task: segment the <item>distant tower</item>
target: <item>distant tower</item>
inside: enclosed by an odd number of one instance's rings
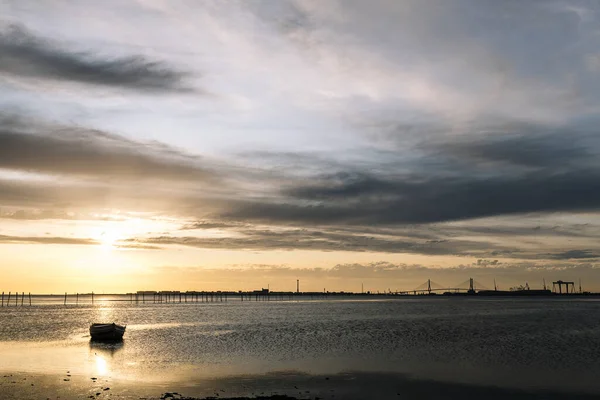
[[[495,277],[494,279],[494,290],[497,291],[498,290],[497,287]]]
[[[429,278],[427,282],[428,284],[428,289],[427,287],[428,294],[431,294],[431,282]]]
[[[581,280],[580,278],[579,281],[579,293],[582,293]]]
[[[297,279],[297,293],[299,293],[299,279]]]
[[[469,288],[468,292],[469,294],[473,294],[475,293],[474,282],[473,278],[469,278]]]

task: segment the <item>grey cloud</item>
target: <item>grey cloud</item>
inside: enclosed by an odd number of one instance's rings
[[[171,91],[188,91],[192,89],[183,85],[189,74],[157,61],[151,61],[142,56],[138,55],[121,58],[103,59],[90,53],[66,49],[56,43],[36,36],[21,26],[12,25],[0,32],[0,74],[29,78],[71,81],[94,85],[120,87],[137,90],[166,92]]]
[[[85,238],[53,237],[55,236],[22,236],[0,235],[0,244],[34,244],[69,245],[101,245],[99,241],[93,239]],[[128,243],[119,243],[114,246],[120,249],[151,250],[158,250],[162,247],[142,244]]]
[[[196,215],[200,217],[216,207],[215,202],[209,198],[204,198],[202,193],[195,195],[180,191],[167,183],[163,185],[152,185],[147,182],[129,183],[118,184],[113,182],[74,182],[58,180],[54,181],[18,180],[0,180],[0,207],[25,208],[52,210],[55,216],[61,216],[68,212],[75,213],[81,215],[97,212],[104,209],[120,210],[142,212],[155,212],[183,216]]]
[[[600,258],[600,252],[597,250],[583,249],[581,250],[570,250],[562,252],[551,254],[545,255],[541,255],[540,258],[546,257],[552,259],[560,260],[583,259],[596,259]]]
[[[115,247],[119,249],[141,250],[159,250],[163,249],[162,247],[149,245],[137,244],[116,244]]]
[[[423,240],[376,235],[370,236],[354,234],[341,233],[325,230],[283,229],[273,230],[247,229],[237,232],[242,235],[226,237],[166,236],[130,239],[124,242],[157,245],[179,245],[203,248],[217,248],[245,250],[304,250],[327,251],[376,252],[423,254],[434,255],[469,255],[482,257],[503,254],[510,254],[510,249],[488,243],[464,240]]]
[[[535,249],[523,248],[518,245],[500,244],[488,238],[473,240],[462,238],[450,238],[451,234],[442,229],[437,235],[426,226],[416,226],[411,229],[401,230],[395,234],[375,233],[368,235],[330,229],[294,229],[290,228],[268,229],[244,228],[231,231],[237,235],[222,237],[178,236],[161,236],[125,239],[123,243],[139,245],[178,246],[225,249],[266,251],[271,250],[296,250],[395,253],[434,255],[469,256],[485,258],[490,257],[530,260],[567,260],[590,259],[600,257],[596,251],[558,248],[546,253],[549,248],[539,244]],[[467,227],[461,231],[465,237],[477,235],[477,231],[470,232]],[[480,265],[498,265],[497,261],[489,262],[480,258]],[[429,239],[422,238],[429,232]],[[456,231],[450,228],[449,232]]]
[[[216,172],[199,165],[199,158],[193,158],[161,145],[133,141],[101,131],[74,126],[65,126],[33,120],[27,120],[23,117],[0,116],[0,168],[19,170],[49,174],[60,174],[121,179],[170,179],[176,181],[210,181]]]
[[[563,170],[593,163],[598,152],[596,132],[588,132],[589,128],[556,128],[513,123],[503,127],[487,127],[484,134],[472,134],[439,140],[434,140],[425,144],[427,150],[432,150],[438,157],[447,157],[455,161],[467,163],[473,166],[484,166],[489,163],[492,167],[507,166]]]
[[[64,185],[59,182],[55,183],[47,182],[34,182],[23,180],[0,180],[0,204],[3,206],[53,209],[59,213],[64,212],[63,208],[74,206],[86,206],[90,205],[101,206],[103,203],[107,205],[106,199],[111,197],[113,193],[105,187],[98,186],[92,187],[83,185],[83,186]]]
[[[404,134],[399,134],[392,147],[374,152],[378,159],[369,163],[332,162],[322,161],[316,156],[312,161],[311,168],[332,172],[315,174],[308,178],[299,175],[280,186],[280,196],[259,201],[241,201],[222,215],[226,218],[278,223],[354,225],[364,226],[442,222],[513,214],[592,211],[600,208],[600,165],[597,161],[600,145],[592,124],[555,128],[539,125],[510,122],[487,124],[479,120],[460,133],[427,135],[427,125],[415,129],[425,132],[425,141],[418,143],[404,142]],[[447,131],[451,133],[452,127],[446,126]]]
[[[499,237],[540,237],[545,238],[549,237],[576,238],[600,238],[600,229],[597,227],[589,227],[589,229],[580,225],[556,226],[539,226],[531,227],[519,225],[501,226],[479,224],[476,222],[472,221],[469,225],[460,227],[452,226],[447,226],[438,229],[432,228],[432,231],[451,237],[458,236],[477,235],[481,235]]]
[[[245,225],[237,223],[233,223],[222,221],[196,221],[198,222],[189,223],[182,226],[180,230],[197,230],[218,229],[222,229],[239,228]]]
[[[0,235],[0,243],[9,243],[32,244],[42,244],[85,245],[95,245],[99,244],[96,240],[84,238],[76,238],[54,237],[21,236]]]
[[[30,210],[18,209],[20,210],[4,212],[3,210],[0,210],[0,218],[6,219],[19,220],[35,220],[58,219],[75,219],[73,215],[70,215],[64,212],[59,212],[52,210]],[[0,187],[2,187],[1,182]]]
[[[560,174],[535,174],[517,177],[500,177],[496,178],[462,177],[447,178],[433,176],[397,178],[383,178],[361,174],[341,180],[328,176],[322,177],[318,184],[300,185],[284,194],[282,203],[243,203],[223,216],[231,218],[284,223],[378,225],[410,223],[426,223],[523,213],[565,211],[583,211],[596,210],[600,205],[600,172],[591,170],[581,170]]]

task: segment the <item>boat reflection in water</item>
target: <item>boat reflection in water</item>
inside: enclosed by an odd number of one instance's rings
[[[94,350],[94,354],[103,354],[109,355],[112,357],[114,353],[120,350],[124,347],[124,342],[123,340],[115,342],[108,342],[96,341],[92,339],[89,343],[90,350]]]

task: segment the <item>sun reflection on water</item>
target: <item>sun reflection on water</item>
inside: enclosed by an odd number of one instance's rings
[[[108,374],[108,365],[106,360],[101,356],[100,355],[96,355],[96,371],[98,375],[105,376]]]

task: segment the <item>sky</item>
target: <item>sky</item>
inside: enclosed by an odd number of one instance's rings
[[[600,291],[600,135],[600,5],[595,1],[400,0],[160,1],[44,1],[0,0],[0,290],[34,292],[123,292],[139,290],[295,290],[297,278],[305,291],[413,290],[428,279],[450,288],[472,277],[484,287],[505,289],[526,283],[535,288],[555,280],[582,281],[583,289]]]

